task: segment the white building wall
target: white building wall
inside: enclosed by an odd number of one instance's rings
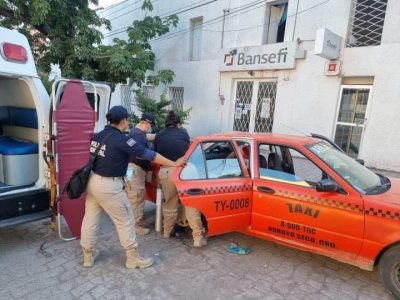
[[[167,68],[172,69],[176,75],[175,82],[170,86],[185,87],[184,108],[194,107],[187,127],[191,137],[232,130],[235,104],[235,82],[239,79],[251,79],[274,80],[278,82],[273,132],[280,133],[300,134],[319,133],[334,139],[341,85],[345,78],[358,77],[373,77],[373,91],[369,101],[369,109],[359,156],[365,160],[368,166],[400,171],[400,119],[398,115],[400,108],[400,72],[398,67],[400,63],[400,34],[398,30],[400,23],[398,16],[400,9],[400,1],[388,0],[385,22],[381,45],[346,49],[345,45],[349,21],[351,0],[289,0],[288,15],[285,33],[285,42],[298,41],[298,49],[306,50],[306,58],[297,60],[295,70],[255,71],[252,77],[246,72],[218,72],[218,66],[222,32],[222,19],[213,20],[222,16],[224,9],[231,9],[225,20],[224,48],[244,47],[262,44],[268,20],[264,4],[260,1],[250,0],[220,0],[179,14],[179,25],[164,37],[154,40],[151,44],[156,55],[156,70]],[[340,76],[324,76],[325,59],[313,54],[317,28],[325,27],[343,38],[339,58],[342,62],[342,71]],[[124,28],[130,25],[134,19],[141,19],[145,15],[139,8],[141,4],[133,0],[128,0],[99,12],[104,17],[111,19],[113,30],[112,35],[105,32],[105,43],[112,43],[113,37],[127,38]],[[203,17],[201,61],[189,61],[189,37],[190,19]],[[208,2],[209,1],[188,0],[184,1],[158,1],[153,4],[155,10],[148,15],[166,16],[171,12],[175,12]],[[235,9],[244,5],[254,5],[237,13]],[[157,98],[165,87],[161,86],[156,89]],[[225,103],[221,105],[219,94],[225,95]]]

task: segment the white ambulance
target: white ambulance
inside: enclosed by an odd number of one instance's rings
[[[54,82],[51,98],[47,93],[38,75],[31,49],[25,36],[17,32],[0,27],[0,228],[45,218],[51,215],[63,215],[74,237],[80,237],[80,224],[84,211],[84,198],[71,200],[62,194],[63,187],[74,170],[84,165],[88,161],[90,140],[96,132],[102,129],[106,123],[105,115],[109,108],[111,90],[109,85],[79,80],[59,79]]]

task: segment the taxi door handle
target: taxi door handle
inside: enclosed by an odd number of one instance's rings
[[[270,194],[274,194],[276,192],[272,189],[267,187],[259,186],[257,188],[258,191]]]
[[[203,189],[190,189],[186,192],[190,195],[200,195],[205,193]]]

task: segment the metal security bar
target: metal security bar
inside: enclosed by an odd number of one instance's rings
[[[349,29],[347,43],[347,47],[356,47],[380,45],[381,43],[383,29],[387,4],[387,0],[352,0],[351,12],[349,25]]]
[[[170,98],[172,101],[172,109],[177,111],[181,111],[183,110],[184,96],[184,88],[182,87],[171,87],[170,90]]]
[[[254,132],[272,132],[274,113],[276,98],[277,86],[277,82],[260,82],[258,90],[257,103],[255,125]]]
[[[155,99],[155,87],[153,86],[142,86],[142,92],[144,96],[148,98]]]
[[[236,96],[235,109],[233,131],[249,132],[250,119],[251,115],[251,105],[253,92],[254,82],[252,81],[238,81],[236,88]]]
[[[132,106],[134,103],[133,91],[132,91],[130,86],[128,85],[121,85],[121,89],[122,105],[127,109],[128,113],[131,113],[132,111]]]

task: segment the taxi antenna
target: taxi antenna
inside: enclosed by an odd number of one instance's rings
[[[297,132],[302,134],[303,135],[307,137],[308,135],[300,131],[293,128],[282,123],[279,124],[290,129]]]

